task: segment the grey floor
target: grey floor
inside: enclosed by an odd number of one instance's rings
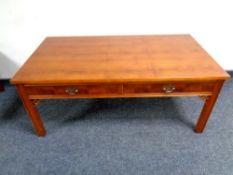
[[[202,134],[196,134],[192,130],[197,120],[202,107],[202,101],[197,97],[157,98],[111,99],[67,100],[49,100],[40,102],[39,109],[47,130],[47,136],[43,138],[37,137],[30,121],[28,118],[14,87],[6,84],[6,91],[0,94],[0,175],[31,174],[47,174],[45,175],[65,174],[72,175],[76,174],[93,175],[153,175],[180,175],[184,174],[193,175],[233,175],[233,81],[231,80],[226,82],[204,133]]]

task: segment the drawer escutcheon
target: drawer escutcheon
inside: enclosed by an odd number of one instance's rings
[[[176,90],[176,86],[172,84],[168,84],[163,86],[163,91],[166,93],[171,93],[175,91]]]
[[[75,95],[79,92],[78,88],[71,87],[67,87],[66,89],[65,87],[65,92],[70,95]]]

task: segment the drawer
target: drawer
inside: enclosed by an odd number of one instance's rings
[[[167,83],[138,83],[124,84],[123,87],[123,93],[126,94],[131,94],[150,93],[171,94],[174,93],[187,93],[208,92],[212,92],[215,84],[215,82],[174,82],[171,82]]]
[[[122,94],[122,85],[114,84],[107,85],[109,84],[97,85],[93,84],[91,85],[65,85],[59,86],[61,85],[49,86],[25,86],[26,91],[28,95],[41,95],[45,96],[47,95],[51,96],[51,95],[55,96],[59,95],[66,96],[85,96],[111,94]]]

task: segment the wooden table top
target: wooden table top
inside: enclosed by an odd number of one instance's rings
[[[58,84],[81,83],[118,82],[142,82],[165,81],[180,81],[213,80],[224,80],[230,77],[190,35],[146,35],[144,36],[106,36],[84,37],[47,37],[10,81],[14,84]]]

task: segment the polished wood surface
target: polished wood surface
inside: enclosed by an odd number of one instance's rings
[[[4,91],[5,89],[2,82],[0,80],[0,91]]]
[[[40,136],[44,136],[46,135],[46,131],[43,125],[43,123],[41,119],[37,109],[36,110],[36,106],[33,103],[28,97],[26,92],[23,86],[22,85],[18,85],[16,86],[19,96],[20,96],[23,103],[27,112],[28,112],[30,118],[39,137]]]
[[[209,118],[215,104],[218,96],[223,85],[224,81],[218,81],[215,85],[214,89],[213,90],[213,95],[209,96],[209,98],[205,101],[204,106],[201,113],[196,126],[195,131],[198,133],[202,133],[207,123],[208,119]]]
[[[80,84],[82,85],[73,85],[53,86],[27,86],[25,87],[28,94],[31,95],[55,95],[53,96],[60,95],[67,95],[67,97],[72,96],[89,95],[93,95],[110,94],[108,95],[115,94],[122,94],[122,85],[120,84],[98,84],[100,85],[92,84],[86,85]],[[72,89],[77,91],[72,93]],[[71,89],[71,92],[69,92],[69,89]]]
[[[88,37],[47,37],[12,79],[11,82],[14,84],[43,84],[50,83],[55,84],[93,82],[143,82],[166,81],[207,80],[214,80],[219,79],[224,80],[230,77],[200,46],[190,35],[154,35],[146,36],[110,36]]]
[[[199,133],[203,132],[206,124],[225,80],[231,78],[201,47],[190,35],[153,35],[149,36],[116,36],[82,37],[47,37],[11,80],[12,83],[16,85],[18,92],[30,117],[38,135],[43,136],[47,133],[36,107],[39,99],[63,99],[86,98],[117,98],[140,97],[162,97],[185,96],[200,96],[204,101],[204,106],[196,126],[195,131]]]
[[[207,82],[202,82],[175,82],[157,83],[159,82],[153,83],[134,83],[112,84],[108,83],[100,84],[91,84],[85,85],[87,84],[71,85],[49,85],[45,86],[25,85],[25,89],[30,99],[42,99],[77,98],[115,98],[134,97],[136,96],[141,97],[145,97],[152,96],[150,97],[159,96],[194,96],[211,95],[216,82],[215,81]],[[171,85],[176,88],[171,92],[167,92],[163,89]],[[69,94],[66,89],[73,89],[77,90],[77,92]]]
[[[125,84],[124,87],[124,93],[132,93],[136,94],[141,93],[161,93],[165,94],[176,93],[184,93],[191,92],[195,93],[195,91],[198,95],[198,92],[212,92],[215,82],[187,82],[183,83],[177,82],[179,83],[173,82],[169,82],[165,83],[135,83]],[[166,92],[164,89],[164,87],[171,85],[173,85],[175,89],[171,92]]]

